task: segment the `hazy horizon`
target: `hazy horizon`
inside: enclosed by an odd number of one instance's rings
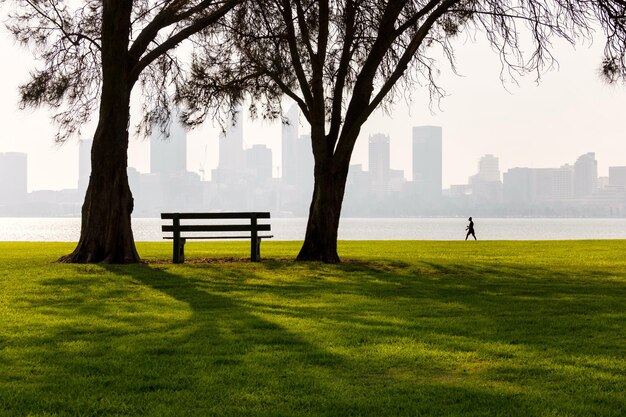
[[[608,176],[608,166],[626,165],[626,144],[622,118],[626,89],[623,85],[608,85],[600,79],[599,72],[603,42],[598,38],[593,45],[579,45],[576,50],[564,42],[555,42],[554,54],[561,68],[544,74],[540,84],[536,85],[532,76],[521,78],[518,85],[508,82],[505,88],[499,78],[500,68],[498,57],[484,42],[472,43],[467,41],[457,49],[457,65],[460,76],[452,75],[448,65],[441,65],[440,83],[449,94],[431,114],[426,88],[416,89],[412,94],[413,101],[409,107],[403,100],[396,104],[391,116],[376,113],[368,120],[357,143],[351,163],[367,166],[367,138],[370,134],[383,133],[391,137],[391,168],[404,170],[406,179],[411,179],[411,130],[413,126],[434,125],[443,126],[443,185],[464,184],[469,176],[476,173],[478,160],[484,154],[492,154],[499,158],[501,173],[513,167],[555,167],[574,162],[579,155],[595,151],[599,176]],[[78,140],[57,146],[52,139],[56,130],[49,121],[50,109],[19,111],[17,89],[35,65],[29,53],[16,45],[3,27],[0,38],[6,61],[0,99],[0,107],[5,119],[5,128],[0,140],[0,152],[24,152],[28,154],[28,191],[75,188],[78,180]],[[217,165],[219,128],[207,124],[187,134],[187,170],[197,173],[202,165],[207,173]],[[258,143],[271,147],[275,177],[281,162],[280,145],[280,122],[244,121],[244,141],[246,148]],[[149,172],[149,140],[132,138],[129,153],[129,165],[142,172]],[[96,118],[83,131],[82,138],[91,139]],[[307,126],[300,126],[301,133],[306,133]]]

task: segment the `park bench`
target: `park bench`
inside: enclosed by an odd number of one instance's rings
[[[270,212],[225,212],[221,213],[161,213],[161,220],[172,220],[171,224],[162,224],[162,231],[171,235],[164,236],[164,239],[173,239],[173,263],[184,263],[184,247],[187,240],[192,239],[250,239],[251,244],[250,259],[254,262],[260,262],[260,247],[261,239],[274,237],[270,235],[262,236],[258,233],[272,230],[270,224],[259,224],[257,219],[270,219]]]

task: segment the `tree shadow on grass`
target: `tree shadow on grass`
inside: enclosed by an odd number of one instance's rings
[[[345,277],[314,284],[327,287],[328,302],[323,298],[315,305],[292,306],[280,299],[255,304],[255,309],[304,318],[315,314],[319,322],[340,330],[345,345],[397,345],[399,351],[411,356],[404,346],[424,346],[428,352],[412,359],[426,367],[438,362],[441,356],[452,358],[448,364],[467,362],[483,383],[524,395],[531,402],[575,415],[621,415],[626,409],[626,400],[622,394],[626,388],[626,362],[623,355],[623,342],[626,338],[626,312],[622,301],[626,298],[626,284],[605,271],[589,268],[572,275],[555,268],[525,267],[497,263],[475,266],[457,263],[447,264],[428,262],[391,266],[384,262],[357,262],[333,267],[314,266],[325,275]],[[335,295],[343,295],[344,303],[332,302]],[[358,338],[350,337],[357,328]],[[271,265],[273,271],[280,270],[279,266]]]
[[[37,375],[6,393],[6,402],[1,402],[7,410],[23,410],[25,414],[50,413],[62,415],[128,414],[177,415],[260,415],[293,414],[299,400],[284,401],[280,394],[286,391],[305,398],[324,389],[313,376],[328,372],[340,359],[326,352],[319,351],[277,325],[255,316],[229,298],[212,292],[201,281],[178,276],[163,269],[141,266],[102,266],[105,271],[119,276],[124,289],[101,290],[101,278],[83,277],[77,281],[57,278],[44,280],[43,285],[57,295],[44,296],[28,305],[44,317],[54,317],[54,324],[46,328],[45,335],[38,333],[21,341],[22,346],[37,346],[30,358],[18,358],[21,366],[34,358]],[[297,383],[282,372],[295,372],[293,364],[298,364]],[[63,290],[71,293],[69,297],[58,296]],[[40,399],[35,391],[48,393]],[[15,379],[22,377],[16,372]]]
[[[538,408],[534,385],[528,391],[514,379],[520,376],[519,362],[501,335],[502,323],[491,316],[498,311],[497,304],[491,304],[491,291],[501,291],[505,306],[515,297],[497,286],[486,291],[477,272],[459,266],[442,275],[433,265],[414,266],[359,263],[336,266],[271,262],[234,268],[224,265],[143,265],[90,267],[81,277],[44,279],[47,292],[28,307],[52,323],[39,333],[35,332],[19,342],[26,356],[16,357],[22,370],[32,361],[35,375],[13,374],[17,385],[3,390],[0,411],[21,410],[18,414],[99,415],[329,415],[462,415],[466,416],[541,415],[546,409],[559,410],[559,398],[546,401]],[[529,329],[514,335],[520,345],[532,353],[538,348]],[[549,380],[551,370],[542,364],[529,364],[521,371]],[[499,373],[489,377],[488,361],[498,361]],[[575,403],[565,409],[573,415],[585,412]],[[477,277],[459,283],[459,274]],[[616,404],[609,398],[607,410],[616,410]],[[525,305],[513,305],[513,313],[519,313]],[[268,278],[268,273],[288,278]]]

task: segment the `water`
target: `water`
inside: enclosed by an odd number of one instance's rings
[[[582,239],[626,239],[626,219],[520,219],[498,218],[486,219],[474,218],[477,238],[483,240],[559,240]],[[390,219],[368,219],[348,218],[341,221],[338,239],[353,240],[464,240],[467,218],[412,218]],[[80,233],[80,218],[0,218],[0,241],[77,241]],[[276,240],[303,240],[307,219],[300,218],[271,218],[272,232]],[[162,241],[161,227],[162,220],[155,218],[134,218],[132,224],[136,241]]]

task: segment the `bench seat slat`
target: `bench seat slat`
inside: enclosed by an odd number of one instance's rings
[[[270,212],[228,212],[222,213],[216,212],[214,213],[161,213],[161,219],[173,219],[176,215],[180,219],[248,219],[255,217],[259,219],[264,218],[270,218]]]
[[[242,224],[240,225],[180,225],[177,229],[181,232],[225,232],[230,231],[234,232],[247,231],[251,231],[253,227],[249,224]],[[267,224],[259,224],[256,228],[257,231],[271,231],[271,226]],[[174,226],[172,225],[162,225],[162,232],[174,232]]]
[[[211,237],[205,236],[199,236],[181,237],[181,239],[189,240],[192,239],[198,240],[200,239],[204,240],[209,239],[248,239],[252,238],[248,235],[249,236],[209,236]],[[266,236],[258,236],[259,239],[266,238],[273,238],[273,235],[270,235]],[[163,237],[163,239],[167,239],[170,240],[174,238],[172,237]]]

